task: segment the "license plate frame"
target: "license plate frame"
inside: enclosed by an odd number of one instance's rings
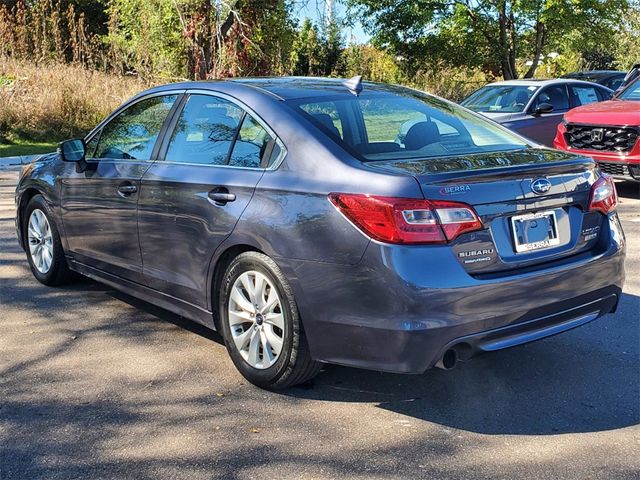
[[[512,235],[516,253],[526,253],[550,248],[559,245],[560,241],[556,213],[553,209],[545,211],[524,214],[511,217]],[[543,239],[539,237],[544,234],[546,229],[546,234]],[[529,241],[530,236],[534,237],[533,241]],[[543,222],[540,226],[538,221]],[[530,223],[535,221],[535,224]]]

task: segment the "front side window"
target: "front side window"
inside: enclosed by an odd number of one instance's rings
[[[640,101],[640,80],[638,80],[632,84],[623,91],[619,98],[623,100],[636,101]]]
[[[340,112],[339,121],[343,129],[344,139],[332,134],[333,139],[366,161],[439,157],[520,149],[528,146],[523,140],[500,127],[456,105],[437,98],[417,93],[402,95],[389,93],[368,96],[364,93],[360,97],[346,96],[325,101],[337,106],[336,112]],[[305,99],[288,101],[303,115],[324,132],[328,130],[314,114],[307,113]],[[312,103],[317,111],[324,103],[316,100]]]
[[[94,158],[137,161],[146,161],[150,160],[157,138],[171,108],[177,99],[177,95],[166,95],[153,97],[139,101],[120,113],[103,128],[94,154]]]
[[[569,109],[569,101],[567,91],[565,85],[553,85],[544,88],[537,97],[532,108],[532,112],[543,103],[553,105],[553,112],[565,111]]]
[[[172,162],[211,165],[225,165],[239,125],[244,112],[234,104],[224,99],[208,95],[191,95],[182,111],[171,138],[165,159]]]
[[[538,88],[537,86],[514,85],[489,85],[478,90],[461,102],[463,106],[477,112],[512,113],[523,112],[531,98]]]

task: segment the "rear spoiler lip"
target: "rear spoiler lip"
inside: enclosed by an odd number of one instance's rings
[[[559,152],[547,149],[535,149],[538,150],[564,154],[564,159],[555,161],[483,168],[445,172],[409,172],[404,169],[396,167],[393,163],[376,165],[375,168],[397,174],[402,173],[413,176],[419,183],[436,185],[440,183],[450,183],[458,179],[467,181],[486,181],[520,177],[527,174],[540,176],[545,174],[579,173],[595,169],[596,161],[590,157],[564,152]]]

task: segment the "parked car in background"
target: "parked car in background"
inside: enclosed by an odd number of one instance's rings
[[[601,170],[613,176],[640,181],[640,77],[619,93],[613,100],[577,108],[565,113],[563,121],[558,127],[554,144],[555,148],[590,156],[598,162]]]
[[[559,80],[519,80],[496,82],[481,88],[462,101],[461,105],[486,116],[512,130],[538,143],[551,146],[556,133],[557,125],[561,122],[563,114],[572,108],[598,102],[612,98],[613,90],[594,83],[574,80]]]
[[[25,167],[16,189],[17,233],[35,278],[46,285],[62,284],[73,270],[220,331],[235,366],[252,383],[275,390],[307,381],[319,372],[322,362],[401,373],[421,373],[435,365],[446,369],[477,354],[515,346],[580,326],[616,309],[624,280],[624,237],[617,214],[615,187],[610,178],[601,175],[592,159],[540,147],[496,124],[453,103],[410,89],[355,80],[283,78],[183,83],[156,87],[133,98],[96,127],[86,138],[63,142],[58,152]],[[414,120],[401,145],[396,141],[402,125]]]
[[[567,74],[561,77],[562,78],[586,81],[596,83],[604,86],[614,91],[622,86],[627,72],[612,70],[594,70],[590,71],[583,71]]]

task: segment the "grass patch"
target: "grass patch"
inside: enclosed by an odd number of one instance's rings
[[[0,53],[0,140],[0,156],[16,152],[34,152],[50,151],[51,139],[65,139],[83,136],[126,99],[146,88],[146,83],[134,77],[122,77],[85,69],[80,66],[54,63],[35,66],[29,62],[3,57]],[[16,139],[27,139],[30,141],[17,141]]]
[[[34,155],[53,152],[56,150],[58,142],[48,141],[32,141],[20,140],[13,142],[0,142],[0,157],[22,156],[29,155]]]

